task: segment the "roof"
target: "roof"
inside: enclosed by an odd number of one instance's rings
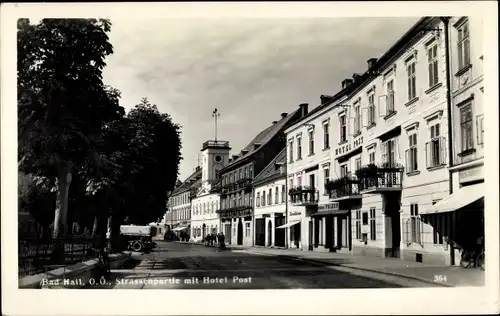
[[[254,179],[254,185],[259,184],[280,178],[285,178],[287,173],[280,173],[279,165],[283,164],[286,168],[286,148],[276,155],[276,156]]]
[[[235,160],[230,163],[220,170],[221,173],[232,167],[239,164],[242,161],[246,159],[256,153],[264,147],[268,142],[272,140],[275,135],[283,129],[299,110],[296,110],[279,121],[263,130],[246,146],[242,150],[242,152],[247,152],[246,154],[240,153],[239,157]],[[259,147],[255,148],[254,144],[259,143],[260,145]]]
[[[202,172],[201,168],[199,169],[198,169],[192,174],[179,186],[175,188],[171,195],[176,195],[184,192],[192,188],[200,185],[201,183],[201,178]],[[192,179],[197,180],[192,183],[191,182]]]
[[[294,123],[294,126],[298,124],[318,112],[327,107],[344,96],[354,93],[363,87],[372,80],[374,76],[390,62],[393,57],[398,55],[405,46],[418,35],[422,35],[420,31],[422,28],[432,21],[433,17],[423,17],[416,22],[404,35],[379,58],[377,60],[370,70],[365,71],[363,74],[360,74],[359,78],[345,88],[340,91],[333,96],[325,95],[321,95],[324,97],[321,104],[313,109],[306,115]]]

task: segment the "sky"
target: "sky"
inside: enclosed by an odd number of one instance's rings
[[[208,19],[113,19],[110,40],[114,47],[114,54],[108,57],[103,80],[122,92],[121,105],[128,109],[139,103],[142,97],[147,97],[151,103],[156,104],[161,112],[170,114],[174,122],[181,125],[182,157],[179,179],[183,181],[190,175],[198,164],[198,159],[203,141],[214,139],[215,130],[212,112],[216,107],[220,112],[217,139],[229,141],[233,153],[238,153],[257,133],[280,119],[280,114],[284,112],[291,113],[302,103],[309,103],[309,110],[319,105],[321,94],[332,95],[340,90],[342,80],[367,70],[367,59],[381,57],[419,18],[326,18]]]

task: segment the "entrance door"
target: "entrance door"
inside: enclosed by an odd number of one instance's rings
[[[229,223],[230,224],[225,224],[224,228],[225,232],[225,243],[229,243],[230,245],[231,241],[231,224]]]
[[[333,216],[327,216],[323,219],[326,221],[325,230],[325,248],[330,249],[334,248],[333,247]]]
[[[400,243],[401,239],[400,230],[400,214],[399,210],[397,210],[391,215],[392,237],[392,250],[391,257],[399,258],[400,254]]]
[[[272,244],[272,222],[270,221],[268,221],[267,236],[267,245],[269,248]]]
[[[310,221],[308,222],[309,238],[309,250],[313,250],[313,238],[314,236],[313,225],[312,221]]]
[[[342,217],[337,217],[337,225],[336,229],[337,233],[337,239],[336,237],[337,243],[337,249],[341,249],[343,246],[342,239],[343,241],[342,235],[343,237],[343,227],[342,223],[343,221]]]
[[[202,241],[206,240],[205,239],[206,233],[206,224],[203,224],[202,227]]]
[[[255,244],[259,246],[265,246],[265,218],[255,219]]]
[[[238,219],[237,230],[237,245],[242,245],[243,243],[243,229],[242,218]]]
[[[284,247],[285,245],[285,237],[286,229],[282,228],[281,229],[277,229],[277,227],[279,227],[285,224],[285,217],[275,217],[274,234],[275,240],[274,245],[278,247]]]

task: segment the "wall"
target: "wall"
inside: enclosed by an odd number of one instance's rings
[[[203,230],[202,229],[204,223],[206,226],[205,235],[206,235],[212,232],[212,228],[216,228],[217,233],[221,231],[217,210],[219,209],[220,198],[218,194],[207,194],[198,197],[192,200],[191,211],[191,231],[190,236],[195,242],[202,241]]]

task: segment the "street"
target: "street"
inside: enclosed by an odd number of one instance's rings
[[[389,276],[372,275],[366,272],[350,271],[336,267],[305,261],[288,259],[276,256],[267,256],[255,255],[236,250],[228,250],[222,251],[217,248],[195,244],[164,242],[160,240],[154,252],[148,254],[136,255],[120,269],[112,270],[108,280],[96,280],[95,285],[88,285],[87,288],[100,289],[110,288],[119,289],[299,289],[316,288],[320,289],[335,288],[390,288],[413,287],[429,287],[430,284]]]

